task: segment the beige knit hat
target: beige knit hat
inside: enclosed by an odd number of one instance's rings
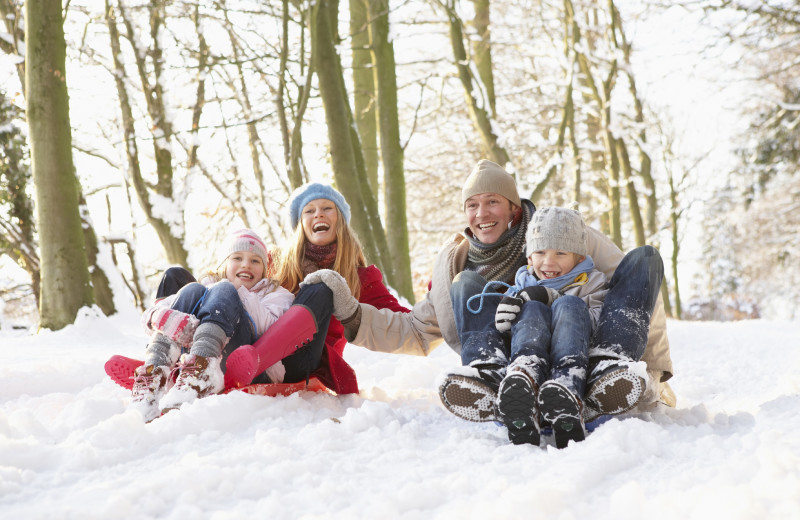
[[[528,257],[534,252],[549,249],[576,253],[583,256],[587,256],[587,235],[586,226],[579,212],[575,210],[560,207],[539,208],[534,212],[526,233],[526,253]]]
[[[462,189],[462,210],[468,198],[476,195],[486,193],[496,193],[504,197],[517,206],[521,206],[521,201],[514,178],[499,165],[486,159],[481,159],[476,165],[467,179]]]

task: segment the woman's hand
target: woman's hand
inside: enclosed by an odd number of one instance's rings
[[[300,285],[301,287],[318,283],[323,283],[333,292],[333,316],[340,321],[344,321],[353,316],[359,310],[359,302],[354,298],[348,285],[344,278],[338,272],[328,269],[323,269],[308,274]]]

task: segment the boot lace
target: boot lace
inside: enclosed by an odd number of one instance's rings
[[[181,360],[177,366],[171,371],[170,378],[176,381],[174,386],[181,388],[188,385],[188,378],[196,377],[202,373],[202,369],[197,363],[197,359],[194,355]]]
[[[134,382],[132,390],[133,400],[135,401],[144,399],[148,394],[152,392],[153,383],[154,383],[155,374],[148,374],[144,370],[143,373],[136,374],[133,376]]]

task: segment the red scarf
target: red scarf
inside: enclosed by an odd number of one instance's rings
[[[304,255],[305,259],[311,261],[320,269],[332,269],[336,257],[337,249],[337,242],[334,242],[328,245],[322,246],[318,246],[306,241]]]

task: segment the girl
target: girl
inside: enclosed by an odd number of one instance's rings
[[[156,305],[143,314],[143,325],[153,333],[146,350],[145,363],[135,370],[131,406],[139,410],[147,422],[196,398],[218,393],[223,390],[223,372],[228,354],[240,345],[252,343],[268,329],[291,305],[294,296],[276,281],[265,276],[268,263],[266,247],[260,237],[250,229],[242,229],[229,235],[223,245],[222,252],[224,259],[215,272],[211,272],[199,282],[193,282],[183,286],[176,294],[157,300]],[[170,372],[176,364],[182,350],[188,350],[177,365],[178,374],[174,385],[169,388],[171,381]]]
[[[253,345],[246,345],[235,350],[227,360],[226,387],[240,387],[254,382],[295,382],[314,375],[327,386],[340,394],[358,392],[356,374],[341,356],[346,342],[342,321],[347,323],[355,312],[347,313],[342,302],[351,299],[382,309],[403,312],[411,311],[400,305],[383,284],[381,272],[373,265],[368,266],[358,239],[350,227],[350,208],[342,195],[329,185],[313,183],[299,187],[291,196],[289,206],[291,224],[294,229],[293,241],[283,256],[276,277],[283,287],[296,294],[293,305],[282,318]],[[333,290],[324,283],[303,283],[305,276],[316,272],[332,273],[342,282]],[[262,373],[271,366],[267,374]]]

